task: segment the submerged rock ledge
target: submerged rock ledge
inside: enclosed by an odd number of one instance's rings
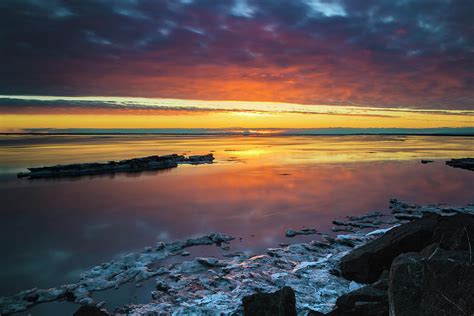
[[[466,170],[474,171],[474,158],[461,158],[459,159],[452,159],[446,162],[447,163],[445,164],[455,168],[467,169]]]
[[[286,286],[291,287],[295,291],[297,315],[314,315],[331,312],[336,305],[336,301],[343,302],[336,306],[340,312],[344,302],[357,301],[357,294],[365,297],[387,292],[376,284],[371,288],[363,289],[364,284],[349,280],[343,277],[347,272],[342,258],[372,241],[379,240],[394,228],[408,222],[404,219],[398,219],[393,215],[402,214],[418,216],[429,213],[434,213],[441,217],[459,214],[474,214],[474,205],[459,207],[440,205],[432,205],[422,206],[405,203],[394,199],[389,202],[392,214],[370,213],[364,216],[348,217],[346,221],[336,222],[344,227],[349,224],[353,232],[343,235],[330,236],[323,234],[316,240],[306,243],[297,243],[279,248],[269,248],[265,254],[257,255],[250,255],[239,253],[225,255],[225,259],[209,258],[197,258],[179,263],[160,265],[160,260],[173,256],[181,255],[185,248],[205,244],[215,244],[224,249],[233,238],[227,235],[214,233],[203,237],[168,243],[159,243],[140,252],[127,255],[117,260],[105,263],[83,273],[79,282],[50,289],[34,289],[21,292],[13,296],[0,298],[0,315],[22,311],[39,303],[58,300],[68,300],[84,305],[100,308],[106,307],[103,302],[95,302],[91,295],[92,292],[117,287],[128,282],[139,282],[154,277],[156,281],[155,290],[150,293],[150,302],[145,304],[127,305],[113,311],[113,315],[147,315],[164,314],[185,315],[206,314],[239,315],[244,313],[243,298],[258,293],[269,293],[277,291]],[[338,300],[342,295],[356,291],[350,298]]]
[[[59,165],[42,167],[28,168],[29,172],[18,173],[18,178],[27,178],[32,179],[58,177],[68,177],[105,174],[123,172],[138,172],[165,169],[177,167],[180,164],[201,164],[212,163],[214,159],[213,153],[205,155],[196,155],[187,157],[183,155],[174,154],[159,156],[156,155],[152,156],[116,161],[110,161],[106,163],[89,163],[75,164]]]

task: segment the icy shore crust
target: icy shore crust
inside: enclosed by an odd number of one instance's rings
[[[196,238],[168,243],[159,243],[153,247],[146,247],[142,252],[132,253],[121,258],[95,267],[82,274],[79,282],[50,289],[30,289],[9,297],[0,298],[0,315],[22,311],[39,303],[60,300],[67,300],[82,304],[88,304],[103,307],[104,302],[95,302],[91,297],[91,292],[114,288],[128,282],[141,282],[152,277],[156,277],[156,288],[151,292],[149,304],[128,305],[114,311],[114,315],[154,315],[160,313],[179,315],[207,314],[212,315],[219,314],[230,315],[242,313],[241,301],[243,297],[258,292],[273,292],[284,286],[291,286],[296,294],[298,315],[304,315],[311,310],[323,312],[329,312],[333,307],[337,298],[341,295],[358,288],[363,285],[341,278],[338,266],[340,259],[351,250],[377,238],[393,227],[410,220],[421,217],[425,213],[435,213],[447,216],[459,213],[474,214],[474,204],[469,204],[463,207],[440,205],[414,205],[391,199],[390,204],[391,216],[378,212],[372,212],[362,216],[350,216],[345,220],[334,220],[334,231],[348,229],[351,233],[334,237],[319,233],[322,238],[306,243],[296,243],[282,248],[269,248],[266,254],[250,256],[241,253],[227,254],[225,259],[207,258],[196,258],[192,260],[153,268],[159,261],[169,257],[182,254],[185,248],[201,245],[215,245],[226,250],[233,237],[223,234],[215,233]]]
[[[73,164],[38,167],[27,168],[29,172],[21,172],[16,175],[20,178],[35,179],[61,177],[73,177],[89,175],[111,174],[123,172],[138,172],[174,168],[181,164],[192,164],[192,165],[213,163],[214,157],[212,153],[205,155],[196,155],[187,157],[183,155],[174,154],[161,156],[152,156],[116,161],[110,161],[106,163],[91,163]]]

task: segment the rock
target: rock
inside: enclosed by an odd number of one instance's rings
[[[75,316],[107,316],[110,314],[103,310],[102,310],[95,306],[83,305],[72,315]]]
[[[242,299],[244,312],[244,316],[271,316],[275,315],[284,316],[296,316],[296,301],[294,292],[291,287],[283,287],[282,289],[273,293],[259,293],[247,296]]]
[[[388,296],[386,291],[380,290],[371,285],[369,285],[339,297],[336,303],[337,306],[349,310],[354,309],[356,302],[377,302],[386,303],[388,312]]]
[[[170,286],[164,282],[157,282],[155,286],[156,290],[158,291],[167,292],[170,288]]]
[[[212,153],[210,153],[206,155],[200,155],[188,156],[190,157],[186,160],[188,161],[192,164],[213,163],[212,162],[214,159],[214,157]]]
[[[336,244],[336,239],[334,237],[324,234],[322,236],[323,241],[324,239],[323,243],[325,242],[330,245],[334,244],[335,242]]]
[[[332,223],[337,226],[330,229],[333,231],[347,231],[351,232],[355,231],[354,228],[359,229],[373,228],[377,228],[381,225],[393,225],[399,222],[392,219],[382,219],[385,215],[380,212],[372,212],[367,214],[358,216],[347,216],[347,220],[333,220]]]
[[[458,214],[458,215],[439,218],[439,223],[434,232],[432,239],[433,242],[439,242],[441,248],[453,250],[468,250],[471,248],[474,252],[474,216],[465,214]]]
[[[193,156],[186,157],[182,155],[173,154],[162,156],[152,156],[116,161],[110,161],[106,163],[89,163],[73,164],[49,166],[42,167],[28,168],[29,172],[23,172],[16,174],[20,178],[36,179],[39,178],[64,177],[71,177],[89,175],[108,174],[122,172],[135,172],[173,168],[178,166],[178,164],[186,163],[195,164],[212,163],[214,159],[213,154]]]
[[[349,247],[353,248],[356,245],[355,242],[349,239],[340,238],[336,238],[336,242],[339,244]]]
[[[421,163],[424,164],[432,163],[435,161],[431,160],[421,160]]]
[[[199,238],[191,238],[186,240],[184,245],[185,247],[189,247],[199,245],[208,245],[215,244],[215,245],[220,247],[223,243],[229,243],[232,239],[233,241],[234,237],[224,234],[216,233],[213,233],[206,235]]]
[[[351,221],[333,220],[333,222],[332,223],[337,226],[348,226],[361,229],[368,228],[376,228],[380,225],[371,222],[359,221]]]
[[[76,297],[74,293],[70,291],[65,291],[63,296],[61,297],[67,301],[72,302],[74,302],[76,299]]]
[[[388,315],[389,310],[388,299],[388,272],[384,271],[379,280],[373,284],[362,287],[339,297],[336,302],[336,308],[327,315],[333,316],[354,315],[377,316],[383,316]]]
[[[341,227],[335,226],[331,228],[331,231],[336,232],[355,232],[355,229],[353,227],[349,226],[343,226]]]
[[[315,240],[312,241],[308,244],[313,247],[323,248],[327,248],[331,247],[332,242],[328,241],[325,238],[326,242]]]
[[[39,296],[37,293],[33,293],[25,296],[25,300],[29,302],[36,302],[38,300]]]
[[[419,251],[432,243],[432,236],[438,221],[438,215],[428,214],[422,219],[418,220],[393,228],[377,239],[363,246],[353,250],[352,252],[342,258],[340,266],[343,276],[347,279],[356,281],[360,283],[371,283],[377,280],[382,271],[389,269],[392,261],[395,257],[404,252]]]
[[[242,314],[242,298],[255,291],[270,293],[286,285],[291,285],[298,297],[299,314],[314,313],[329,313],[336,303],[337,298],[349,292],[359,290],[363,285],[337,276],[340,260],[350,249],[342,244],[347,240],[356,247],[367,243],[396,228],[390,227],[373,231],[369,233],[361,232],[333,237],[323,235],[321,240],[304,243],[294,243],[284,248],[270,249],[273,255],[244,253],[224,254],[222,260],[204,258],[200,264],[196,259],[168,264],[160,261],[181,253],[188,247],[214,244],[220,247],[230,241],[233,237],[221,234],[210,234],[197,238],[157,244],[151,250],[134,252],[94,267],[82,274],[80,280],[76,283],[48,289],[34,289],[23,291],[9,297],[0,297],[0,314],[7,315],[24,311],[39,303],[64,300],[70,297],[76,304],[101,306],[93,300],[93,292],[113,288],[118,288],[123,284],[142,283],[151,278],[156,278],[157,285],[148,302],[137,304],[130,304],[115,310],[118,314],[135,315],[209,315],[222,314],[227,315]],[[468,217],[458,218],[453,213],[474,213],[474,203],[462,207],[441,205],[414,205],[392,200],[393,211],[413,211],[420,214],[436,212],[440,213],[449,212],[450,216],[435,216],[437,221],[436,228],[447,220],[453,222],[437,232],[435,228],[431,238],[442,240],[444,247],[449,247],[454,249],[470,247],[471,231]],[[359,313],[372,313],[380,307],[380,302],[365,302],[360,300],[353,303]],[[378,281],[370,285],[378,286]],[[464,227],[467,233],[463,235]],[[441,237],[434,237],[439,233]]]
[[[439,243],[441,248],[456,250],[466,250],[474,248],[471,243],[474,245],[474,216],[466,214],[459,214],[451,216],[442,216],[430,213],[426,213],[423,218],[394,228],[385,233],[383,236],[361,247],[356,249],[341,259],[341,270],[344,277],[350,280],[354,280],[361,283],[370,283],[376,280],[382,271],[389,269],[392,261],[395,257],[403,253],[410,252],[416,252],[433,243]]]
[[[296,230],[288,229],[286,232],[286,237],[294,237],[298,235],[304,235],[317,234],[319,233],[315,230],[317,229],[304,228],[306,229]]]
[[[428,247],[421,253],[408,253],[400,255],[394,260],[390,271],[389,294],[390,314],[399,316],[410,315],[474,315],[474,266],[471,262],[471,253],[467,251],[445,250],[435,244]]]
[[[197,260],[197,262],[206,267],[210,267],[208,268],[215,267],[221,267],[225,265],[219,260],[215,258],[203,258],[199,257],[195,259]]]
[[[357,216],[347,216],[347,220],[333,220],[333,224],[337,226],[330,229],[335,232],[338,231],[342,231],[355,232],[354,228],[355,229],[377,228],[381,225],[388,224],[394,224],[393,220],[386,221],[381,218],[385,216],[383,213],[376,211],[363,215]]]
[[[363,283],[372,283],[384,269],[390,268],[390,315],[474,315],[474,268],[473,264],[474,216],[466,214],[459,214],[452,216],[444,216],[427,213],[423,218],[391,229],[381,237],[359,248],[342,258],[340,265],[343,277]],[[337,308],[329,315],[388,315],[386,283],[379,281],[375,283],[341,296],[336,303]]]
[[[452,159],[448,161],[446,161],[446,165],[448,165],[455,168],[459,168],[466,169],[472,171],[474,171],[474,158],[462,158],[458,159]]]
[[[447,206],[442,204],[432,205],[418,205],[410,204],[394,199],[390,200],[390,207],[391,213],[398,217],[397,215],[414,215],[414,217],[421,217],[423,214],[430,213],[438,214],[443,216],[450,215],[457,213],[466,214],[470,214],[474,215],[474,205],[456,206]],[[414,218],[413,217],[409,218],[409,216],[406,218],[410,220]]]
[[[399,214],[395,214],[394,217],[399,220],[407,220],[411,221],[413,220],[420,219],[422,218],[422,214],[405,214],[401,213]]]

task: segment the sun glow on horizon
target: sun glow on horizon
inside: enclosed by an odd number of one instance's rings
[[[311,105],[291,103],[232,101],[212,101],[148,98],[87,96],[83,97],[41,96],[14,96],[0,95],[0,130],[4,132],[35,128],[230,128],[235,127],[252,129],[319,128],[425,128],[448,127],[474,127],[474,110],[417,109],[407,108],[380,108],[359,106],[329,105]]]

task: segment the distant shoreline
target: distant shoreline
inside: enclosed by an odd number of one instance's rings
[[[78,132],[74,133],[0,133],[0,135],[5,136],[15,135],[18,136],[26,135],[45,136],[131,136],[135,135],[142,136],[144,135],[149,136],[237,136],[260,137],[270,137],[293,136],[446,136],[469,137],[474,136],[474,133],[465,133],[461,134],[449,133],[339,133],[328,133],[326,134],[322,133],[318,134],[302,133],[252,133],[248,134],[242,133],[171,133],[154,133],[152,132],[148,133],[142,132],[138,133],[116,132],[115,133],[101,132],[90,133],[86,132]]]
[[[269,128],[261,127],[257,128],[241,127],[209,128],[28,128],[6,131],[2,131],[0,134],[7,135],[142,135],[203,136],[333,136],[369,135],[394,136],[474,136],[474,127],[468,126],[464,127],[415,128],[362,128],[340,127],[316,128]]]

